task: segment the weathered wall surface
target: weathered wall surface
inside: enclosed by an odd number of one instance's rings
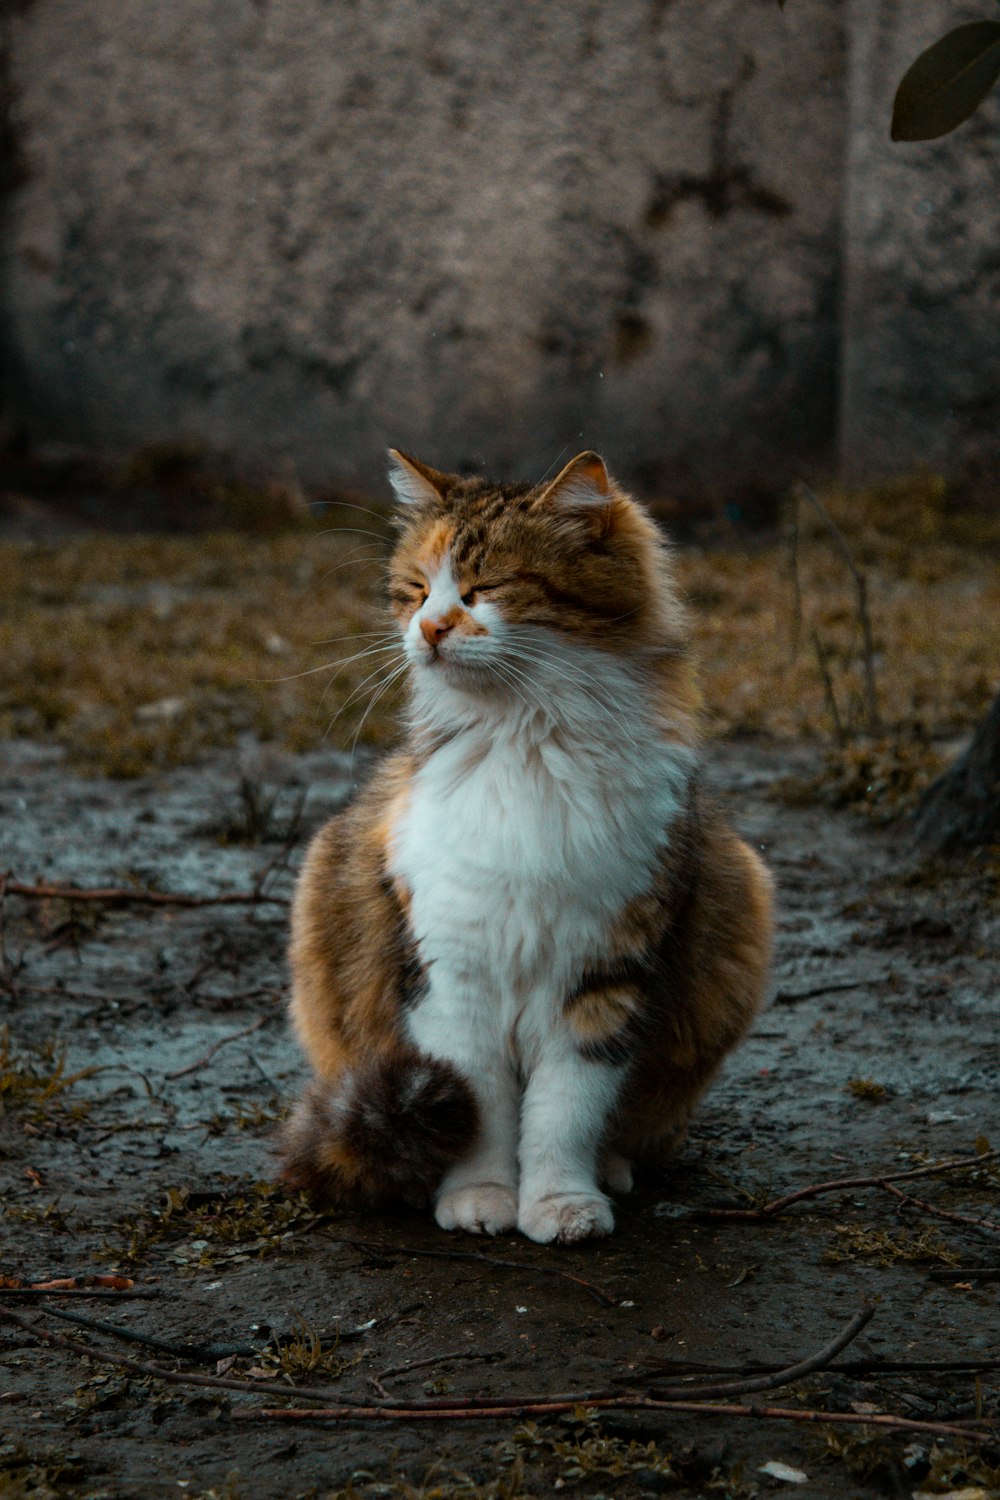
[[[884,401],[870,422],[866,371],[906,362],[912,342],[898,315],[872,316],[907,249],[904,234],[884,253],[885,223],[851,187],[849,235],[844,236],[845,164],[872,173],[879,204],[897,157],[864,160],[865,131],[886,132],[882,94],[913,34],[897,39],[886,4],[815,0],[618,0],[614,3],[447,0],[34,0],[7,18],[12,133],[22,171],[4,206],[2,331],[8,408],[33,436],[117,449],[188,433],[254,469],[293,460],[306,480],[378,483],[387,442],[411,447],[442,466],[484,465],[501,474],[534,475],[577,446],[602,446],[624,478],[684,496],[774,490],[799,471],[832,467],[840,428],[852,457],[900,468],[925,455],[887,438],[903,386],[878,374]],[[999,149],[966,173],[947,222],[970,220],[972,191],[997,204]],[[943,159],[909,148],[906,166],[922,199]],[[933,462],[948,462],[955,447],[951,425],[937,423]],[[877,87],[864,85],[865,36],[879,49]],[[917,443],[935,423],[930,384],[928,405],[904,438]],[[945,4],[916,0],[906,8],[935,26]],[[846,290],[852,322],[846,357],[842,325]],[[849,88],[845,52],[852,27],[854,64]],[[844,389],[859,412],[838,418]],[[951,313],[962,343],[966,304]],[[852,264],[859,234],[866,259]],[[848,92],[860,113],[848,124]]]
[[[848,480],[904,468],[918,461],[934,469],[960,471],[1000,496],[1000,95],[995,95],[956,134],[926,144],[892,144],[885,129],[895,88],[905,69],[924,48],[956,24],[991,16],[989,6],[952,0],[928,0],[902,5],[893,0],[851,0],[849,83],[850,139],[846,177],[845,226],[846,261],[843,342],[841,469]]]

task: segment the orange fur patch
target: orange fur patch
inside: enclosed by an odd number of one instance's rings
[[[440,520],[432,524],[422,539],[417,555],[419,561],[425,573],[428,577],[439,569],[451,545],[455,528],[448,521]]]
[[[609,986],[577,995],[567,1006],[565,1012],[571,1028],[579,1041],[585,1045],[610,1040],[623,1030],[641,1007],[641,998],[628,986]]]

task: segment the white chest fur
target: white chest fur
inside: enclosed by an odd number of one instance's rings
[[[450,739],[432,754],[420,771],[392,839],[392,868],[410,891],[413,931],[434,989],[481,996],[499,1018],[545,997],[557,1006],[587,960],[602,951],[609,924],[628,901],[648,887],[692,768],[693,752],[667,740],[644,708],[640,686],[623,674],[615,684],[614,715],[585,699],[572,684],[550,684],[549,714],[513,701],[467,712]],[[559,714],[558,693],[575,700]]]

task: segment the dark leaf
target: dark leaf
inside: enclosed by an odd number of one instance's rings
[[[894,141],[920,141],[934,139],[949,133],[971,116],[1000,76],[1000,22],[983,20],[962,25],[941,38],[918,57],[902,79],[895,96],[891,133]]]

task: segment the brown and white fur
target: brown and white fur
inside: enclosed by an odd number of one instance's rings
[[[358,799],[315,837],[299,880],[292,921],[293,1021],[316,1076],[284,1134],[286,1177],[346,1204],[430,1197],[440,1226],[493,1235],[516,1227],[538,1242],[571,1241],[612,1231],[612,1205],[603,1190],[628,1191],[633,1161],[662,1158],[683,1135],[694,1103],[762,1004],[770,946],[770,880],[758,856],[725,824],[699,785],[697,691],[668,552],[648,514],[617,488],[597,454],[581,453],[548,485],[503,485],[445,474],[393,451],[391,480],[401,505],[401,535],[391,564],[390,595],[409,671],[409,726],[404,747],[384,761]]]

